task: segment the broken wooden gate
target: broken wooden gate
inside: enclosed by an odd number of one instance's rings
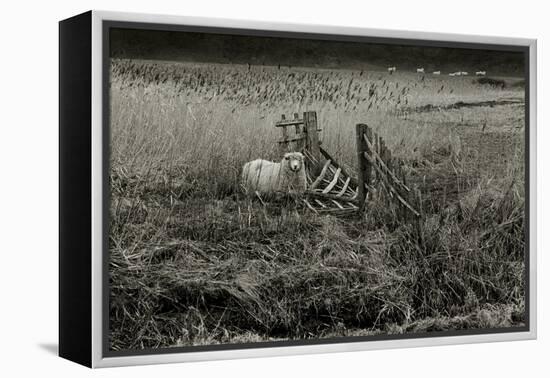
[[[293,117],[288,119],[283,114],[275,126],[282,129],[282,137],[279,143],[281,153],[292,151],[302,152],[306,159],[306,174],[308,182],[308,188],[302,201],[309,209],[317,213],[328,213],[336,215],[348,215],[362,212],[368,205],[368,200],[374,200],[375,194],[379,191],[383,191],[389,194],[390,199],[396,199],[403,207],[416,216],[420,214],[409,203],[407,199],[412,190],[406,185],[405,178],[400,167],[392,158],[390,150],[386,146],[384,140],[374,132],[365,124],[356,124],[356,132],[358,171],[355,177],[321,146],[316,112],[309,111],[304,113],[300,119],[298,113],[294,113]]]

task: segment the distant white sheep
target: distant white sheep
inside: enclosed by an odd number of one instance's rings
[[[441,73],[441,71],[435,71],[434,70],[433,75],[440,75]]]
[[[486,71],[477,71],[476,74],[476,76],[484,76],[486,75]]]
[[[307,182],[304,161],[304,156],[299,152],[290,152],[285,154],[280,163],[259,159],[244,164],[241,178],[243,186],[247,194],[251,195],[255,193],[266,194],[272,194],[276,192],[303,193],[307,187]]]
[[[468,72],[462,71],[461,74],[463,76],[468,76]]]
[[[425,72],[424,68],[417,68],[416,71],[418,73],[424,73]]]
[[[396,67],[394,66],[392,67],[388,67],[387,69],[390,75],[394,72],[396,71]]]

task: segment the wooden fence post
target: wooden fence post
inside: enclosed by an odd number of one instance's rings
[[[302,133],[302,129],[301,125],[297,124],[295,126],[295,131],[296,135]],[[298,120],[299,114],[298,113],[294,113],[294,120],[296,121]]]
[[[366,177],[365,182],[366,185],[372,185],[372,169],[373,169],[372,165],[370,161],[366,160],[365,177]],[[366,137],[372,144],[373,138],[373,133],[370,127],[366,125],[366,131],[364,137]],[[362,142],[365,143],[365,154],[370,154],[368,155],[372,157],[372,152],[363,137]]]
[[[288,132],[286,127],[284,125],[282,128],[282,132],[283,140],[282,138],[283,143],[280,143],[280,151],[281,155],[287,152],[288,152]],[[285,115],[283,113],[281,116],[281,121],[285,121],[286,119]]]
[[[298,140],[296,140],[296,147],[295,151],[301,151],[304,149],[305,145],[305,141],[302,139]],[[302,124],[297,124],[293,127],[295,127],[295,135],[298,136],[304,133]],[[299,113],[294,113],[294,120],[298,122],[299,117]]]
[[[319,141],[317,128],[317,119],[316,112],[312,111],[308,111],[303,113],[304,126],[307,137],[306,142],[306,148],[309,153],[317,163],[313,168],[312,166],[312,171],[314,174],[318,174],[320,169],[321,157]]]
[[[370,164],[364,155],[364,154],[369,152],[367,144],[364,139],[364,136],[370,137],[370,128],[365,124],[356,124],[356,144],[357,148],[358,170],[358,189],[359,211],[363,211],[365,207],[366,195],[366,190],[365,185],[370,185]]]

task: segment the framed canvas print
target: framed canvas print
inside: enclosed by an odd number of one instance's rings
[[[536,40],[441,34],[91,11],[60,22],[60,335],[60,356],[87,366],[99,367],[527,339],[536,338],[535,240],[536,200]]]

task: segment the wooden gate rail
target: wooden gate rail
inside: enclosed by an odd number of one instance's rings
[[[358,186],[359,208],[362,210],[366,207],[369,196],[369,192],[373,192],[376,186],[380,186],[388,192],[391,198],[396,198],[401,205],[418,218],[421,214],[411,205],[408,199],[411,190],[406,184],[405,176],[401,172],[402,178],[398,177],[393,166],[393,162],[390,150],[385,146],[385,141],[366,124],[356,124],[356,137],[358,168]]]

